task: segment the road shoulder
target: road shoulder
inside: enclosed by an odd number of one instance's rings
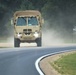
[[[56,71],[50,64],[51,63],[52,63],[63,56],[64,55],[65,55],[76,52],[76,51],[73,51],[69,52],[58,54],[51,56],[47,57],[40,61],[40,67],[44,73],[46,75],[62,75]]]

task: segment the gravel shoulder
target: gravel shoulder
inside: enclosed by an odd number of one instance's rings
[[[64,55],[70,54],[76,52],[76,51],[73,51],[69,52],[58,54],[51,56],[47,57],[40,61],[40,67],[44,73],[46,75],[62,75],[56,71],[50,64],[51,63],[52,63],[63,56]]]
[[[14,44],[12,43],[0,43],[0,48],[4,48],[3,47],[5,48],[14,47]]]
[[[0,42],[0,48],[7,48],[12,47],[10,48],[14,47],[14,42]],[[45,46],[43,44],[43,47],[61,47],[72,46],[76,46],[76,44],[61,44],[63,45],[59,44],[53,44],[55,45]],[[25,46],[30,47],[34,47],[38,45],[35,43],[22,43],[21,42],[20,47],[27,47]]]

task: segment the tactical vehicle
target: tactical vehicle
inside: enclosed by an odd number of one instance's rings
[[[16,11],[14,14],[13,18],[14,32],[14,47],[20,47],[20,43],[22,42],[26,42],[31,43],[32,42],[36,42],[38,47],[41,46],[42,46],[42,32],[41,28],[42,30],[42,25],[44,21],[41,16],[41,13],[39,11],[35,10],[27,10],[25,11]]]

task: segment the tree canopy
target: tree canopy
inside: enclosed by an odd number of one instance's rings
[[[76,0],[0,0],[0,34],[3,35],[4,35],[7,30],[7,35],[9,30],[9,28],[12,26],[8,24],[11,24],[9,23],[11,18],[12,17],[14,12],[18,10],[28,10],[32,9],[35,10],[39,10],[42,14],[45,20],[46,23],[46,20],[49,24],[51,29],[52,27],[55,28],[57,27],[59,29],[58,27],[62,27],[60,28],[64,29],[62,28],[66,29],[62,31],[68,30],[68,32],[72,32],[73,25],[75,25],[76,23],[75,24],[76,14]]]

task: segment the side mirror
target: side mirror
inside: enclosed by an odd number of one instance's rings
[[[11,20],[11,25],[13,25],[13,17]]]
[[[44,24],[44,19],[42,19],[42,24]]]

